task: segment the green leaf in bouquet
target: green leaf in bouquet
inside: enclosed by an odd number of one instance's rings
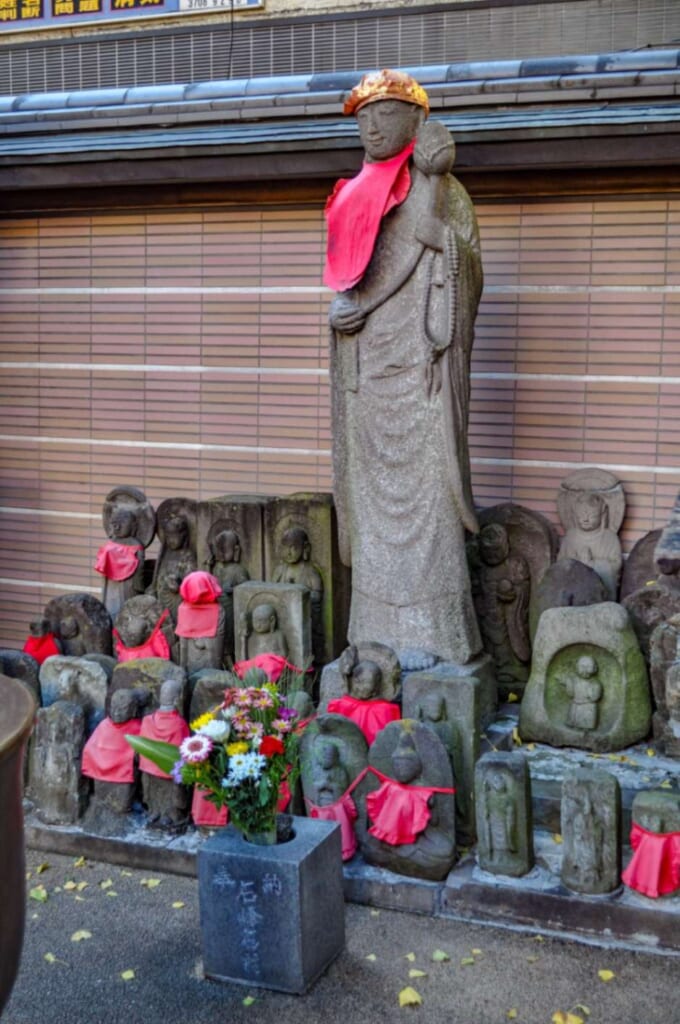
[[[180,757],[179,747],[162,741],[149,739],[138,736],[125,734],[125,738],[135,752],[151,761],[163,771],[169,774]]]

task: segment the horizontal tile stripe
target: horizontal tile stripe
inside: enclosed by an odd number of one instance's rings
[[[207,444],[203,443],[138,441],[130,440],[46,436],[34,435],[16,435],[0,434],[0,440],[13,443],[58,444],[93,447],[136,448],[148,450],[215,451],[281,455],[293,455],[307,457],[324,457],[331,455],[330,449],[314,449],[258,446]]]
[[[87,592],[95,594],[99,594],[102,589],[86,585],[77,585],[55,582],[45,582],[38,580],[30,580],[11,578],[0,578],[0,584],[25,588],[30,589],[45,589],[61,591],[78,592]]]
[[[0,288],[0,297],[48,296],[157,296],[204,296],[236,296],[325,295],[330,296],[336,293],[324,286],[178,286],[55,286]],[[680,285],[647,285],[643,284],[621,285],[570,285],[506,284],[485,286],[484,295],[496,294],[503,295],[542,294],[588,295],[595,294],[680,294]]]

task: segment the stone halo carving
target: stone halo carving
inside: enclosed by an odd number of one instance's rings
[[[136,519],[136,537],[146,549],[154,538],[156,527],[156,513],[143,492],[138,488],[131,486],[119,486],[110,490],[105,499],[102,512],[102,519],[105,531],[109,535],[110,518],[115,508],[123,508],[132,512]]]
[[[196,529],[197,502],[191,499],[178,497],[165,499],[157,508],[157,525],[158,535],[163,545],[166,541],[165,532],[168,521],[174,517],[182,518],[186,522],[189,536],[188,543],[193,545]]]
[[[616,476],[609,471],[596,467],[588,467],[574,471],[561,482],[557,498],[559,515],[566,530],[576,526],[573,511],[576,499],[583,493],[596,493],[604,500],[608,509],[609,529],[616,533],[620,530],[625,514],[625,497],[622,485]]]

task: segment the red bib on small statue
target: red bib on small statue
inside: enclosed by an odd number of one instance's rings
[[[96,728],[85,745],[82,758],[82,774],[97,780],[114,783],[130,783],[134,781],[134,751],[125,739],[125,735],[139,735],[142,721],[134,719],[121,723],[115,723],[109,718],[105,718]]]
[[[401,718],[400,710],[396,705],[384,700],[361,700],[348,695],[329,702],[327,709],[329,713],[339,714],[352,720],[361,730],[370,745],[381,730],[388,724]]]
[[[651,898],[656,898],[671,893],[680,888],[680,832],[666,833],[651,833],[634,822],[630,834],[630,843],[635,853],[621,876],[625,885]]]
[[[192,800],[191,815],[196,826],[211,827],[224,827],[228,822],[228,808],[225,806],[218,810],[214,803],[208,800],[206,796],[207,791],[195,785]]]
[[[338,801],[326,806],[320,806],[307,801],[310,817],[328,821],[335,821],[339,823],[341,828],[342,860],[346,861],[353,857],[357,849],[357,839],[354,829],[354,823],[358,816],[355,804],[349,793],[345,793]]]
[[[437,787],[405,786],[394,780],[386,779],[377,791],[368,794],[366,800],[368,816],[373,823],[368,832],[378,839],[391,845],[403,845],[415,842],[418,836],[428,825],[431,815],[429,800],[433,793],[438,791]]]
[[[144,738],[158,740],[179,746],[183,740],[191,734],[187,724],[177,711],[163,711],[159,710],[142,719],[139,735]],[[140,756],[139,764],[140,770],[163,779],[171,777],[148,759]]]
[[[115,655],[119,662],[145,658],[162,658],[170,661],[170,649],[167,639],[162,631],[162,626],[170,614],[166,608],[160,617],[147,641],[136,647],[125,647],[116,628],[112,630],[115,643]]]
[[[340,179],[328,199],[325,210],[328,240],[324,283],[335,291],[342,292],[354,286],[363,276],[372,256],[382,219],[391,209],[405,200],[409,192],[411,183],[408,162],[415,145],[412,141],[408,146],[391,159],[373,163],[365,162],[360,173],[354,179]]]
[[[286,668],[299,674],[302,670],[293,665],[280,655],[272,654],[262,654],[250,659],[237,662],[234,665],[234,672],[241,679],[243,679],[247,671],[252,668],[260,668],[267,673],[269,681],[276,683],[279,679]],[[309,669],[306,671],[313,671]]]
[[[23,652],[28,654],[34,658],[41,666],[47,658],[61,653],[56,641],[55,634],[48,632],[45,636],[39,637],[29,636],[26,641],[23,647]]]
[[[137,569],[139,565],[138,553],[144,550],[142,544],[126,545],[109,540],[99,549],[94,567],[96,571],[112,581],[122,581],[131,577]]]

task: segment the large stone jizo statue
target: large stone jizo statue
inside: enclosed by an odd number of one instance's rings
[[[456,146],[442,123],[426,122],[429,106],[426,93],[408,74],[383,71],[365,76],[348,97],[344,113],[356,115],[366,158],[361,172],[352,180],[339,182],[327,206],[329,248],[324,281],[338,293],[330,308],[335,494],[342,560],[353,569],[349,642],[378,641],[398,649],[408,643],[464,665],[482,650],[471,598],[463,532],[478,530],[471,497],[467,434],[470,359],[474,322],[483,283],[477,225],[469,195],[450,173]]]

